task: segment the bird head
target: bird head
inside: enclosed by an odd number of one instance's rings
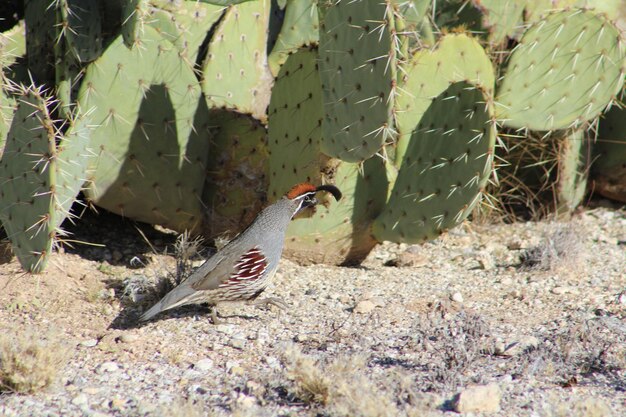
[[[294,216],[303,210],[310,207],[314,208],[319,202],[316,197],[316,194],[321,191],[325,191],[331,193],[338,202],[341,199],[342,195],[339,189],[332,185],[322,185],[317,187],[309,183],[300,183],[291,188],[290,191],[285,194],[285,198],[292,202],[294,211],[292,217]]]

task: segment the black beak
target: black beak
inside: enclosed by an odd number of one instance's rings
[[[317,187],[316,191],[326,191],[332,194],[334,198],[338,201],[342,198],[342,194],[340,190],[336,187],[333,185],[328,184],[326,185],[322,185]]]

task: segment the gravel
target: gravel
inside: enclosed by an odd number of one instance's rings
[[[137,328],[133,322],[150,303],[150,299],[122,297],[124,281],[138,274],[153,282],[175,266],[173,257],[132,251],[127,255],[149,260],[142,268],[104,263],[75,253],[55,254],[46,276],[13,278],[20,272],[16,262],[0,266],[0,322],[15,329],[31,328],[43,334],[56,333],[72,353],[58,373],[57,382],[46,390],[30,395],[0,394],[0,416],[86,415],[91,416],[210,415],[392,415],[451,415],[452,410],[507,416],[564,416],[576,409],[580,416],[626,415],[626,298],[626,214],[622,211],[598,209],[583,212],[567,223],[533,222],[504,225],[466,224],[432,242],[421,245],[380,244],[361,267],[301,266],[284,259],[267,295],[281,297],[290,307],[287,311],[232,303],[218,308],[223,324],[213,325],[205,307],[179,308]],[[311,376],[321,373],[328,378],[328,403],[305,400],[286,370],[294,348]],[[565,227],[575,231],[577,254],[560,255],[555,250],[541,267],[523,265],[525,253],[543,254],[548,237]],[[115,297],[88,297],[84,295],[113,288]],[[470,401],[475,391],[486,397],[477,405]],[[361,392],[357,401],[349,402],[353,392]],[[386,412],[380,404],[391,404]]]

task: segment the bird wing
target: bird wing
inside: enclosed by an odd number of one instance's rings
[[[268,261],[264,253],[256,246],[249,249],[237,258],[232,260],[232,262],[221,262],[203,279],[197,280],[191,284],[192,288],[198,291],[203,290],[210,290],[222,287],[234,285],[238,286],[257,279],[261,277],[268,267]]]

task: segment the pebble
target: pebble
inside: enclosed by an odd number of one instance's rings
[[[481,268],[481,269],[486,270],[493,270],[496,266],[493,256],[487,253],[481,253],[477,258],[478,261]]]
[[[462,294],[459,292],[454,292],[450,297],[451,300],[458,303],[463,303],[464,300]]]
[[[98,340],[96,339],[90,339],[80,342],[80,345],[86,347],[94,347],[98,344]]]
[[[88,401],[88,398],[86,394],[82,393],[80,393],[71,400],[71,403],[79,407],[87,405]]]
[[[376,306],[376,305],[373,301],[369,300],[362,300],[358,302],[354,308],[354,313],[362,314],[366,314],[371,312],[372,311],[373,311]]]
[[[566,293],[567,291],[568,290],[564,287],[558,286],[552,288],[551,292],[556,295],[562,295]]]
[[[194,368],[200,371],[206,372],[207,371],[211,369],[212,369],[214,364],[212,359],[209,358],[205,358],[198,361],[194,364]]]
[[[118,338],[120,342],[127,343],[132,343],[136,342],[139,338],[136,334],[128,333],[122,333]]]
[[[238,349],[243,349],[245,346],[246,342],[245,338],[241,335],[235,335],[229,340],[228,345],[231,347]]]
[[[119,370],[119,366],[116,362],[108,361],[109,362],[104,362],[100,364],[96,371],[98,374],[111,373],[116,372]]]
[[[462,413],[476,412],[483,413],[492,413],[500,411],[501,391],[498,385],[494,383],[481,386],[472,386],[465,389],[456,395],[452,400],[454,412]]]

